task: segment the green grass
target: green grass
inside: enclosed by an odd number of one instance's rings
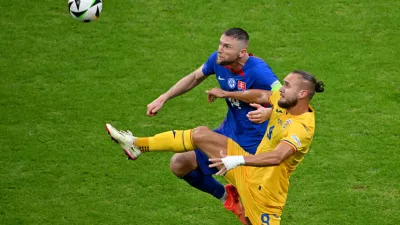
[[[312,103],[317,112],[317,130],[311,150],[292,177],[288,200],[282,219],[282,224],[400,224],[400,198],[398,141],[399,137],[400,70],[398,65],[400,44],[400,1],[349,0],[333,1],[231,1],[164,1],[156,0],[136,1],[106,0],[99,21],[87,24],[74,21],[67,11],[67,1],[21,1],[0,1],[0,224],[239,224],[235,217],[223,209],[218,201],[189,187],[184,181],[175,178],[169,170],[169,160],[173,153],[159,153],[145,155],[135,162],[125,160],[122,152],[108,137],[104,128],[104,123],[111,123],[122,129],[131,129],[136,135],[145,136],[171,129],[186,129],[201,125],[216,127],[224,118],[226,110],[222,100],[210,105],[206,102],[205,89],[218,85],[212,78],[186,95],[169,101],[155,118],[145,116],[146,105],[185,75],[200,66],[211,52],[215,51],[222,31],[230,27],[243,27],[249,32],[251,40],[250,51],[266,60],[281,79],[294,68],[308,70],[326,83],[326,92],[316,95]]]

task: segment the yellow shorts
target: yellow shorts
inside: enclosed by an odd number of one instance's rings
[[[246,183],[246,173],[247,167],[243,166],[239,166],[231,170],[225,175],[225,179],[234,185],[237,189],[241,198],[245,211],[245,215],[250,221],[254,225],[279,225],[281,219],[279,215],[275,214],[270,214],[262,210],[264,208],[260,203],[255,200],[250,192]],[[245,156],[250,154],[242,149],[237,143],[232,140],[228,138],[227,151],[227,155],[241,155]]]

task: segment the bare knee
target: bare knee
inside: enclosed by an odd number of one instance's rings
[[[206,141],[207,134],[208,132],[212,132],[208,127],[204,126],[200,126],[193,129],[192,136],[192,138],[193,144],[197,146],[197,145],[201,145],[202,142]]]
[[[170,161],[170,168],[173,173],[178,177],[182,178],[183,176],[197,168],[197,164],[196,157],[194,150],[189,152],[181,153],[177,153],[173,155]]]
[[[225,136],[221,134],[215,132],[204,126],[200,126],[200,127],[195,128],[192,133],[192,140],[194,145],[199,149],[205,153],[209,158],[213,158],[220,157],[220,152],[222,151],[226,154],[226,150],[228,138]]]

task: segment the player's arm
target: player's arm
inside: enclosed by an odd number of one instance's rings
[[[174,97],[178,96],[187,92],[195,87],[208,77],[203,74],[202,70],[203,66],[202,66],[197,69],[188,75],[184,77],[180,80],[165,93],[163,94],[167,100],[171,99]]]
[[[257,167],[261,167],[274,166],[279,165],[289,157],[295,153],[295,151],[294,147],[282,141],[278,144],[278,145],[274,150],[270,152],[266,152],[256,155],[254,155],[244,156],[244,164],[242,165]]]
[[[151,103],[147,105],[147,115],[152,116],[156,115],[157,111],[159,111],[162,107],[165,102],[173,98],[174,97],[181,95],[189,91],[195,87],[208,77],[204,75],[202,71],[203,67],[203,65],[197,69],[180,80],[174,85],[166,92],[161,95]]]
[[[212,158],[208,160],[213,163],[209,167],[222,167],[215,175],[224,175],[227,171],[232,169],[238,166],[245,165],[243,166],[263,167],[274,166],[279,165],[288,158],[295,153],[294,147],[282,141],[278,144],[274,151],[261,153],[262,154],[243,156],[229,156],[221,155],[221,158]]]
[[[257,167],[262,167],[275,166],[280,164],[296,152],[300,152],[305,154],[308,149],[308,147],[311,143],[313,135],[313,132],[306,128],[306,125],[301,123],[291,123],[286,131],[287,134],[280,141],[273,151],[269,152],[263,152],[259,154],[246,156],[221,156],[221,158],[214,158],[209,160],[214,163],[209,167],[215,167],[217,166],[221,168],[217,175],[223,175],[229,170],[241,165]]]
[[[251,89],[243,91],[235,91],[231,92],[229,91],[225,91],[219,88],[214,88],[206,91],[207,94],[213,98],[229,98],[238,100],[249,103],[266,104],[270,103],[269,102],[269,95],[270,97],[272,93],[273,92],[264,90],[258,89]]]

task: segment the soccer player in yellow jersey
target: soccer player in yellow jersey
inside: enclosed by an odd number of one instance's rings
[[[135,137],[129,132],[118,131],[107,123],[107,129],[114,140],[119,143],[127,154],[140,154],[144,151],[158,151],[162,149],[177,152],[189,151],[199,147],[212,161],[211,167],[219,168],[217,175],[224,175],[227,180],[235,186],[242,201],[245,218],[240,218],[243,224],[252,224],[275,225],[280,224],[280,217],[287,198],[290,175],[308,152],[314,134],[315,126],[314,111],[309,103],[316,92],[324,92],[324,86],[322,82],[317,80],[308,72],[296,70],[285,77],[284,84],[279,91],[273,92],[262,90],[251,90],[231,92],[215,88],[207,92],[210,102],[217,98],[231,98],[250,103],[256,108],[257,113],[249,113],[248,118],[253,121],[264,121],[269,118],[268,128],[254,156],[249,154],[231,139],[214,132],[206,127],[198,127],[192,130],[166,132],[147,138],[141,138]],[[270,103],[273,108],[264,108],[259,105]]]
[[[228,139],[226,150],[227,157],[209,159],[215,163],[211,166],[222,167],[218,174],[224,174],[228,170],[232,170],[226,173],[225,178],[237,188],[245,208],[245,214],[253,224],[279,224],[281,213],[286,201],[289,183],[289,178],[291,174],[302,160],[309,149],[314,133],[315,126],[314,111],[309,103],[315,92],[322,92],[324,88],[322,82],[317,82],[311,74],[303,71],[293,71],[284,80],[284,85],[279,92],[252,91],[238,92],[225,92],[219,89],[214,89],[208,92],[212,97],[227,97],[249,102],[255,102],[261,104],[269,102],[272,106],[272,112],[267,130],[263,139],[259,146],[255,155],[246,154],[235,142]],[[202,141],[203,145],[196,143],[201,149],[220,148],[214,142],[206,141],[213,146],[204,146],[206,142]],[[202,131],[203,135],[207,135],[208,131]],[[245,165],[245,167],[234,168],[240,165]]]

